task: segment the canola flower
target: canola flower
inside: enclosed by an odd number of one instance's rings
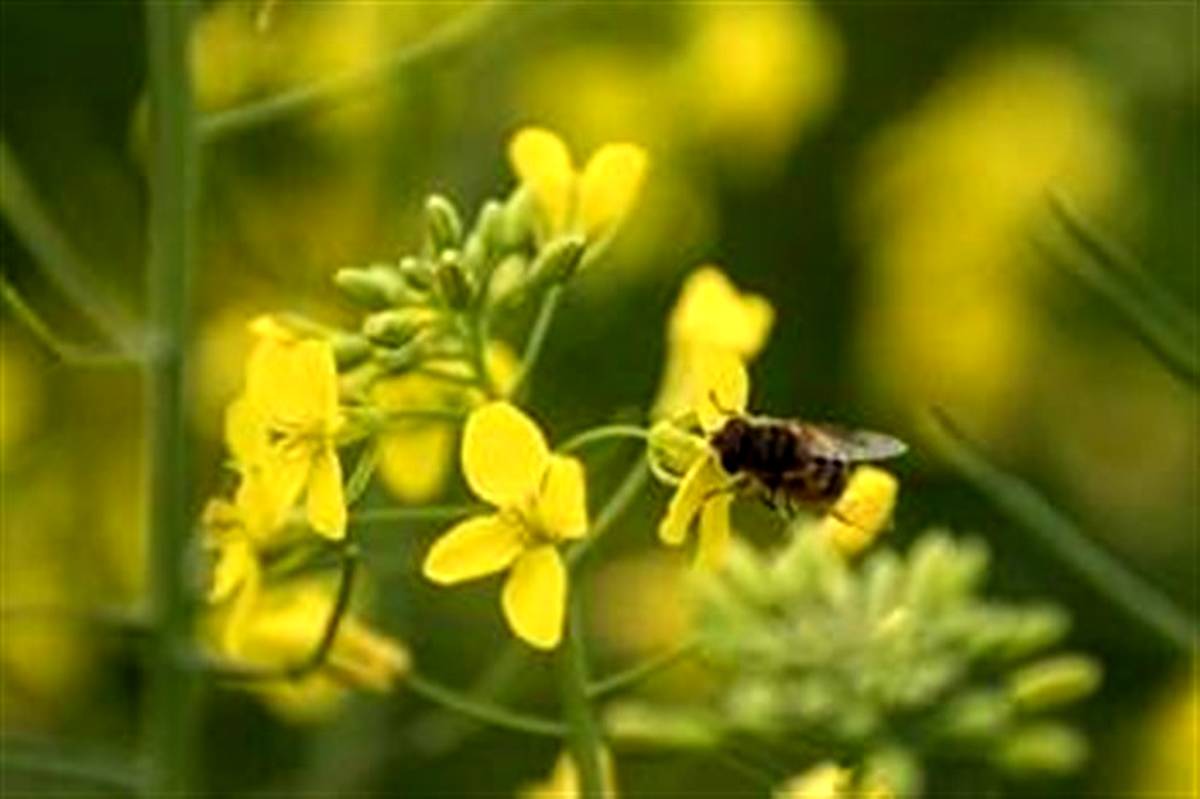
[[[250,529],[270,531],[278,529],[300,497],[304,496],[306,516],[314,531],[336,541],[345,535],[346,516],[341,467],[335,447],[344,419],[339,407],[337,375],[332,346],[325,340],[303,337],[269,316],[256,319],[250,327],[258,338],[247,362],[245,392],[229,406],[226,419],[226,439],[236,465],[242,475],[239,503],[251,518]]]
[[[451,585],[508,570],[502,594],[502,609],[509,626],[518,637],[539,649],[554,649],[562,638],[568,587],[567,571],[557,545],[584,537],[588,527],[585,474],[581,461],[551,452],[539,427],[527,416],[508,402],[492,402],[473,411],[464,427],[461,460],[462,471],[473,493],[496,508],[496,512],[463,521],[441,536],[426,555],[422,572],[437,584]]]
[[[589,243],[603,240],[628,212],[639,194],[647,167],[647,155],[641,147],[626,143],[606,144],[592,154],[581,170],[577,170],[568,147],[559,135],[543,128],[530,127],[520,130],[510,141],[508,152],[511,166],[521,182],[529,191],[537,210],[536,232],[543,243],[560,235],[579,234]]]

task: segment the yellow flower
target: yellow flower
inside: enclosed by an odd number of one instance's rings
[[[703,365],[691,409],[705,437],[701,453],[686,470],[659,525],[658,533],[661,540],[668,545],[677,546],[683,543],[694,520],[699,519],[699,538],[697,550],[697,565],[716,569],[723,563],[731,535],[729,512],[734,494],[729,490],[732,478],[723,470],[714,450],[707,442],[707,435],[716,430],[729,413],[744,413],[748,399],[749,383],[745,368],[739,359],[730,353],[713,352],[697,365]]]
[[[757,355],[765,343],[774,319],[774,310],[766,299],[758,295],[741,293],[721,270],[714,266],[705,266],[694,271],[685,281],[678,300],[669,317],[667,363],[654,411],[656,417],[672,417],[696,407],[705,400],[712,377],[713,362],[718,361],[717,370],[725,368],[718,362],[731,355],[746,363]]]
[[[819,534],[827,537],[843,555],[853,556],[865,549],[889,523],[894,509],[898,491],[898,481],[889,473],[874,466],[861,466],[854,471],[844,491],[820,521]]]
[[[452,422],[433,420],[412,420],[389,429],[380,435],[379,476],[393,494],[406,503],[428,502],[438,494],[444,483],[453,451],[456,429]],[[372,400],[381,410],[399,412],[409,409],[454,409],[474,407],[487,399],[480,390],[451,383],[426,374],[414,372],[378,381],[372,389]],[[517,376],[518,362],[510,348],[496,340],[487,348],[486,365],[493,383],[503,393],[507,393]],[[466,377],[467,371],[460,360],[441,364],[434,362],[426,365],[454,375]]]
[[[831,762],[825,762],[789,779],[786,783],[773,792],[774,799],[848,799],[851,795],[851,773]]]
[[[560,642],[564,620],[568,576],[556,544],[585,536],[588,526],[585,476],[582,464],[574,458],[552,454],[538,426],[514,406],[498,400],[474,410],[465,424],[461,454],[463,472],[473,493],[498,508],[496,513],[471,518],[455,526],[435,543],[424,560],[423,573],[437,584],[449,585],[509,570],[502,596],[502,610],[514,634],[537,648],[552,649]]]
[[[210,639],[221,654],[240,664],[270,669],[284,669],[305,662],[317,648],[323,636],[334,602],[332,587],[327,580],[309,579],[247,592],[244,588],[232,605],[217,605],[205,618]],[[281,679],[254,684],[254,689],[282,713],[299,720],[323,716],[349,686],[381,693],[389,691],[408,670],[411,662],[407,650],[398,642],[373,630],[349,612],[342,617],[335,638],[322,663],[310,673],[292,680]]]
[[[305,495],[307,519],[315,531],[334,540],[345,536],[346,515],[341,468],[336,451],[336,436],[344,421],[338,405],[338,383],[333,351],[328,341],[301,337],[267,316],[253,322],[251,328],[258,338],[247,363],[245,392],[227,409],[226,440],[243,478],[239,490],[238,503],[248,515],[250,531],[268,533],[280,528],[294,504]]]
[[[541,242],[565,233],[581,233],[589,243],[601,239],[615,227],[631,207],[639,194],[647,166],[647,155],[641,147],[627,143],[608,144],[601,147],[591,156],[581,172],[576,170],[570,151],[559,135],[543,128],[527,127],[518,132],[509,143],[509,158],[515,174],[532,195],[539,216],[538,237]]]
[[[570,754],[565,750],[559,756],[552,771],[545,780],[523,787],[518,793],[519,799],[577,799],[582,795],[578,770]],[[603,784],[602,796],[606,799],[614,799],[618,797],[613,759],[607,750],[601,750],[601,764]]]
[[[206,599],[211,606],[222,607],[218,648],[231,657],[241,656],[240,645],[245,620],[257,601],[260,584],[260,565],[251,535],[246,525],[246,515],[242,509],[222,499],[212,499],[205,508],[202,521],[204,547],[211,553],[212,563]]]

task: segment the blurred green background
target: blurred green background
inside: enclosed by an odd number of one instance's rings
[[[354,318],[329,283],[334,269],[394,258],[419,242],[423,196],[438,190],[468,208],[511,188],[503,146],[523,123],[556,128],[581,155],[608,141],[633,140],[649,149],[653,165],[642,200],[608,258],[573,284],[533,384],[531,405],[555,438],[615,418],[642,418],[660,377],[665,319],[684,275],[704,263],[719,263],[740,287],[767,296],[778,311],[771,342],[754,367],[753,407],[776,415],[835,420],[891,431],[910,440],[895,542],[934,523],[984,535],[995,553],[994,594],[1059,600],[1076,619],[1072,643],[1105,663],[1105,687],[1081,712],[1095,749],[1087,770],[1072,780],[1002,786],[1022,795],[1196,795],[1196,667],[1172,654],[924,453],[915,418],[931,404],[945,408],[1006,467],[1030,479],[1093,536],[1187,608],[1197,608],[1197,397],[1142,349],[1112,313],[1055,268],[1038,244],[1049,223],[1045,192],[1058,188],[1194,312],[1197,294],[1197,14],[1194,3],[396,3],[388,2],[205,2],[193,40],[197,103],[208,114],[371,65],[467,19],[464,36],[426,58],[307,112],[218,138],[206,145],[195,334],[190,352],[198,449],[196,507],[219,486],[221,411],[239,388],[250,317],[289,308],[334,322]],[[5,311],[2,344],[3,616],[2,734],[134,747],[141,682],[136,641],[91,625],[19,613],[23,606],[119,606],[141,592],[141,393],[133,371],[77,371],[55,363]],[[3,3],[0,128],[24,175],[100,281],[134,312],[141,308],[145,239],[145,45],[140,4],[110,1]],[[555,746],[485,731],[447,752],[436,743],[445,726],[401,687],[393,697],[349,696],[321,720],[295,724],[238,692],[211,688],[204,709],[203,784],[222,795],[374,791],[398,795],[506,795],[549,769]],[[427,671],[464,686],[493,661],[507,639],[489,586],[437,593],[422,582],[415,566],[438,527],[410,525],[372,531],[370,620],[407,642]],[[613,533],[611,567],[649,575],[643,585],[599,571],[591,594],[602,663],[652,653],[660,640],[638,620],[671,610],[643,556],[667,492],[655,488]],[[625,794],[755,791],[735,774],[693,757],[621,757]],[[69,339],[88,342],[96,332],[53,290],[7,222],[2,256],[6,277]],[[934,791],[983,790],[949,764],[931,774]],[[545,701],[549,673],[537,658],[521,679],[529,702]],[[44,783],[7,773],[4,785],[16,790]]]

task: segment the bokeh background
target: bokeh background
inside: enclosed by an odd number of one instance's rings
[[[314,110],[218,138],[206,146],[196,317],[190,352],[197,459],[196,507],[221,484],[221,412],[239,388],[250,317],[286,307],[334,322],[354,317],[329,282],[334,269],[392,259],[419,242],[423,196],[439,190],[469,208],[512,187],[503,148],[514,129],[531,122],[558,129],[580,154],[608,141],[633,140],[649,149],[653,166],[641,202],[607,259],[573,284],[533,383],[531,406],[558,438],[596,422],[643,417],[661,374],[666,316],[685,274],[704,263],[719,263],[741,287],[767,296],[778,311],[773,336],[753,370],[755,407],[769,413],[868,425],[909,439],[895,543],[932,524],[983,535],[994,552],[993,594],[1062,602],[1076,620],[1071,644],[1101,658],[1107,675],[1101,692],[1080,711],[1095,752],[1076,778],[989,787],[1026,795],[1196,795],[1197,705],[1194,669],[1098,595],[923,451],[917,417],[930,404],[944,408],[1005,467],[1026,477],[1102,543],[1188,609],[1197,609],[1197,395],[1163,368],[1105,308],[1045,257],[1046,191],[1058,188],[1194,312],[1197,302],[1197,12],[1194,3],[591,3],[205,2],[194,35],[197,103],[208,114],[374,64],[473,14],[480,16],[459,43]],[[6,312],[1,320],[2,734],[133,749],[142,687],[137,640],[97,619],[56,618],[43,607],[121,608],[142,591],[142,399],[135,371],[73,369],[57,363]],[[96,277],[134,314],[144,304],[146,115],[143,13],[137,2],[9,2],[0,6],[0,125],[9,154]],[[298,713],[225,688],[206,692],[201,762],[204,785],[224,796],[276,791],[505,795],[550,769],[553,744],[457,727],[400,688],[393,696],[337,696],[316,712]],[[411,646],[427,672],[467,686],[508,643],[490,586],[434,593],[416,571],[435,524],[373,529],[367,617]],[[674,561],[647,545],[666,492],[654,489],[624,518],[588,591],[600,663],[620,663],[654,652],[681,622]],[[619,761],[624,793],[755,790],[703,758],[637,756]],[[48,283],[7,221],[2,237],[5,276],[69,340],[90,341],[97,332]],[[552,702],[551,672],[537,658],[520,672],[519,702]],[[932,784],[948,791],[977,785],[948,765]],[[686,674],[650,687],[686,692]],[[47,784],[6,773],[13,789]],[[462,492],[452,477],[441,495]]]

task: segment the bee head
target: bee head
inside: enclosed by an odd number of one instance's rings
[[[710,444],[717,453],[723,470],[729,474],[735,474],[743,468],[745,457],[752,433],[752,425],[748,420],[742,417],[735,416],[726,421],[723,426],[710,436]]]

